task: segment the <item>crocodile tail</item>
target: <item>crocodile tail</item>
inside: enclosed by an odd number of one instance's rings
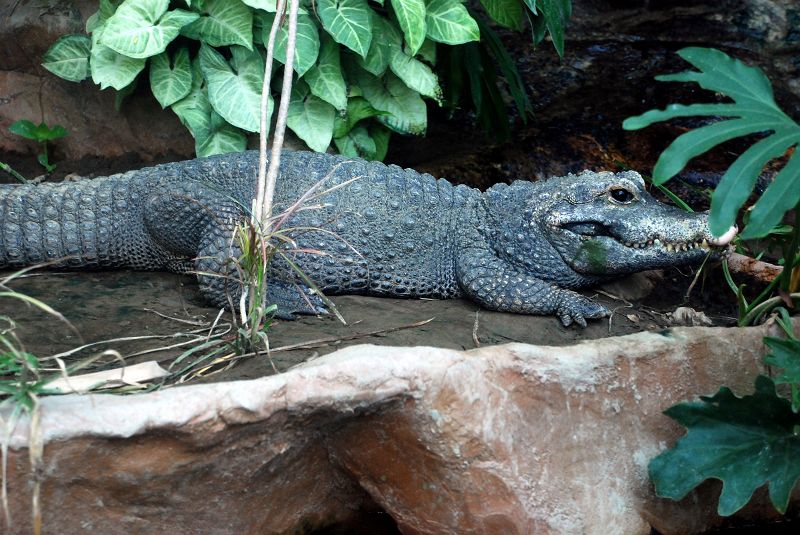
[[[99,267],[115,265],[109,256],[110,242],[113,231],[113,214],[116,209],[126,210],[130,201],[123,188],[115,187],[120,181],[107,178],[68,183],[12,186],[0,185],[0,267],[20,267],[46,263],[51,266],[62,267]]]

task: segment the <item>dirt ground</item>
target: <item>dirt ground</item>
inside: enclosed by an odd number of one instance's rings
[[[610,319],[591,321],[587,328],[563,327],[556,318],[518,315],[488,311],[466,300],[412,300],[349,296],[335,296],[334,301],[348,324],[342,324],[332,316],[316,317],[306,316],[294,321],[275,321],[269,331],[272,358],[254,357],[243,359],[230,369],[201,380],[230,380],[255,378],[286,370],[308,359],[329,353],[345,346],[364,343],[399,346],[433,346],[457,349],[470,349],[477,346],[518,342],[545,345],[567,345],[583,340],[667,328],[673,325],[668,314],[683,305],[704,311],[715,325],[731,325],[735,314],[729,294],[722,288],[697,285],[688,303],[682,301],[691,280],[690,271],[668,270],[652,284],[649,276],[640,275],[585,294],[595,297],[615,313]],[[205,304],[192,277],[172,274],[123,271],[91,272],[41,272],[12,282],[12,288],[44,301],[64,315],[74,329],[54,318],[11,299],[0,299],[0,314],[14,318],[20,340],[26,350],[41,357],[67,351],[83,344],[115,339],[111,342],[92,347],[66,359],[68,363],[111,349],[117,350],[130,363],[156,359],[166,368],[186,347],[168,349],[128,358],[131,354],[188,341],[180,334],[196,330],[202,338],[219,313]],[[618,297],[626,294],[646,292],[653,287],[642,299],[627,301]],[[119,360],[108,358],[106,366],[119,366]]]

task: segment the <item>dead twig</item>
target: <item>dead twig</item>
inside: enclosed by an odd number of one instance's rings
[[[727,259],[729,271],[746,275],[760,283],[769,284],[782,273],[783,267],[765,262],[743,255],[736,253],[731,253]]]
[[[481,345],[478,335],[479,321],[479,310],[475,310],[475,318],[472,331],[472,338],[476,348],[480,347]]]
[[[433,321],[435,317],[425,320],[410,324],[371,331],[363,333],[356,333],[339,337],[333,337],[321,338],[293,344],[272,348],[270,352],[288,351],[300,349],[311,349],[328,345],[334,344],[338,342],[347,341],[394,332],[407,329],[420,327]]]

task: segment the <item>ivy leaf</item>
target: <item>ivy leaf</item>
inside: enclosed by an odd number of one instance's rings
[[[324,35],[317,65],[310,69],[304,78],[313,94],[340,110],[345,110],[347,106],[347,91],[341,68],[339,47],[327,34]]]
[[[764,341],[771,350],[771,353],[766,356],[764,360],[766,364],[780,368],[784,370],[782,374],[775,378],[776,384],[789,384],[795,387],[792,392],[792,409],[795,413],[800,412],[800,393],[797,392],[796,385],[800,385],[800,340],[791,338],[786,340],[772,337],[765,337]]]
[[[554,46],[559,56],[563,56],[564,52],[564,39],[565,29],[568,21],[571,16],[572,8],[571,0],[538,0],[534,7],[538,7],[538,10],[544,18],[547,29],[551,35]]]
[[[335,138],[334,141],[340,154],[350,157],[370,160],[374,160],[377,152],[376,144],[370,135],[368,129],[363,125],[358,125],[343,136]]]
[[[172,66],[168,53],[164,52],[154,57],[150,61],[149,79],[153,94],[163,108],[171,105],[184,97],[190,92],[192,84],[192,72],[188,49],[182,46],[175,54]]]
[[[368,52],[372,38],[372,31],[371,10],[368,6],[366,0],[317,0],[317,12],[322,22],[323,26],[337,42],[351,49],[363,58]]]
[[[195,149],[197,156],[201,157],[230,152],[240,152],[246,149],[246,136],[242,131],[226,122],[221,116],[214,111],[209,100],[198,60],[193,67],[193,76],[192,89],[186,97],[172,105],[172,109],[187,128],[195,139]]]
[[[320,48],[320,43],[318,27],[309,15],[298,15],[295,54],[293,68],[299,76],[303,76],[316,63]],[[286,53],[288,41],[288,18],[286,23],[280,27],[276,36],[274,56],[276,60],[284,64],[286,63]],[[269,13],[262,17],[262,41],[267,44],[273,22],[276,14]]]
[[[128,86],[145,67],[146,59],[140,58],[131,58],[118,53],[110,48],[99,43],[96,38],[103,34],[97,31],[92,36],[92,46],[89,64],[93,82],[99,85],[103,89],[110,87],[120,90]]]
[[[229,65],[220,53],[205,44],[201,44],[199,56],[201,69],[208,84],[208,94],[211,105],[225,120],[235,126],[251,132],[258,132],[260,128],[260,98],[264,74],[264,60],[257,51],[249,51],[243,47],[231,46],[232,59]],[[272,101],[270,97],[268,115],[272,114]]]
[[[701,397],[701,401],[679,403],[664,412],[689,430],[673,448],[664,452],[650,462],[649,473],[659,496],[678,500],[706,479],[715,478],[724,482],[717,512],[723,516],[731,515],[743,507],[758,487],[768,484],[771,501],[779,512],[785,513],[794,484],[800,476],[800,435],[794,432],[800,425],[800,415],[793,413],[790,402],[776,395],[774,383],[767,377],[759,376],[755,382],[755,394],[738,398],[727,387],[723,387],[712,397]]]
[[[405,36],[406,42],[411,50],[411,55],[414,56],[422,45],[427,31],[426,20],[426,8],[424,0],[391,0],[392,8],[397,18],[399,25]]]
[[[385,112],[389,115],[376,117],[378,121],[398,133],[419,135],[424,134],[427,127],[427,110],[424,102],[417,92],[407,87],[397,76],[388,71],[382,80],[359,68],[356,73],[358,83],[361,88],[363,95],[375,109]]]
[[[469,14],[465,6],[457,0],[430,0],[427,4],[426,21],[428,38],[434,41],[452,45],[461,44],[480,40],[480,33],[476,22]]]
[[[429,39],[426,39],[423,44],[418,51],[417,56],[421,58],[425,61],[432,65],[436,64],[437,51],[435,42]]]
[[[372,29],[373,35],[367,55],[363,58],[357,57],[357,64],[369,72],[376,76],[382,76],[388,68],[394,47],[400,47],[402,43],[402,37],[399,29],[386,19],[372,12]]]
[[[519,0],[481,0],[481,3],[492,18],[501,25],[514,30],[521,30],[523,23],[523,12],[522,5]]]
[[[730,97],[735,102],[685,105],[673,104],[662,110],[651,110],[642,115],[626,119],[622,128],[633,130],[676,117],[701,116],[721,117],[727,119],[680,135],[661,155],[653,171],[654,183],[661,184],[675,175],[693,158],[730,139],[760,132],[771,131],[770,135],[753,144],[728,168],[713,194],[709,224],[712,233],[719,236],[735,223],[736,215],[751,193],[763,166],[771,160],[781,156],[800,142],[800,126],[781,110],[775,102],[771,85],[761,70],[746,65],[716,49],[690,47],[681,50],[677,54],[700,70],[656,77],[662,81],[696,82],[703,88]],[[800,159],[795,154],[767,188],[755,205],[741,238],[753,238],[765,236],[779,223],[784,214],[800,201]]]
[[[391,70],[410,88],[425,96],[432,98],[441,104],[442,92],[438,82],[438,78],[428,66],[422,62],[408,55],[399,47],[393,47],[393,51],[390,62]]]
[[[127,0],[118,7],[113,15],[105,22],[103,34],[100,40],[102,44],[125,56],[133,58],[146,58],[163,52],[168,44],[178,35],[182,27],[198,18],[198,14],[182,10],[167,11],[169,0]]]
[[[369,130],[370,134],[376,145],[376,151],[374,156],[374,160],[383,161],[387,154],[391,135],[391,131],[382,125],[374,123],[370,125]]]
[[[305,83],[298,81],[292,89],[287,118],[287,125],[313,150],[317,152],[325,152],[331,142],[334,124],[335,109],[331,105],[312,94]]]
[[[91,49],[91,40],[85,35],[72,34],[60,37],[44,54],[42,66],[59,77],[71,81],[80,82],[89,76],[89,57]]]
[[[202,5],[203,16],[183,28],[181,33],[186,36],[216,47],[227,45],[240,45],[252,51],[253,21],[252,11],[240,0],[205,0]]]
[[[115,12],[122,0],[100,0],[98,11],[93,14],[87,19],[85,27],[87,33],[91,33],[104,24]]]
[[[389,113],[377,110],[365,99],[361,97],[353,97],[348,100],[346,113],[342,116],[335,117],[333,136],[337,138],[345,136],[358,122],[371,117],[385,116]]]

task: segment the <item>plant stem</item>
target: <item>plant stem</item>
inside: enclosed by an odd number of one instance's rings
[[[11,175],[23,184],[27,184],[29,181],[9,165],[3,162],[0,162],[0,168]]]
[[[759,319],[772,309],[782,304],[785,304],[784,298],[780,296],[775,296],[751,308],[743,317],[739,322],[739,326],[745,326],[752,325]],[[789,297],[795,307],[800,303],[800,293],[796,293],[792,294],[789,294]]]
[[[42,141],[41,143],[43,150],[43,166],[46,170],[49,173],[53,171],[53,166],[50,165],[49,161],[48,144],[46,141]]]
[[[294,56],[296,47],[297,21],[299,6],[299,0],[290,0],[289,23],[285,65],[283,75],[283,82],[279,107],[267,175],[262,215],[260,222],[263,234],[269,233],[269,219],[271,215],[274,192],[279,168],[281,151],[283,144],[292,85]]]
[[[285,9],[285,0],[277,0],[276,12],[270,32],[267,44],[267,55],[265,65],[265,72],[261,95],[261,108],[259,158],[259,164],[256,191],[251,213],[251,224],[257,228],[264,217],[263,212],[265,201],[267,165],[267,150],[269,129],[268,110],[275,40]]]

